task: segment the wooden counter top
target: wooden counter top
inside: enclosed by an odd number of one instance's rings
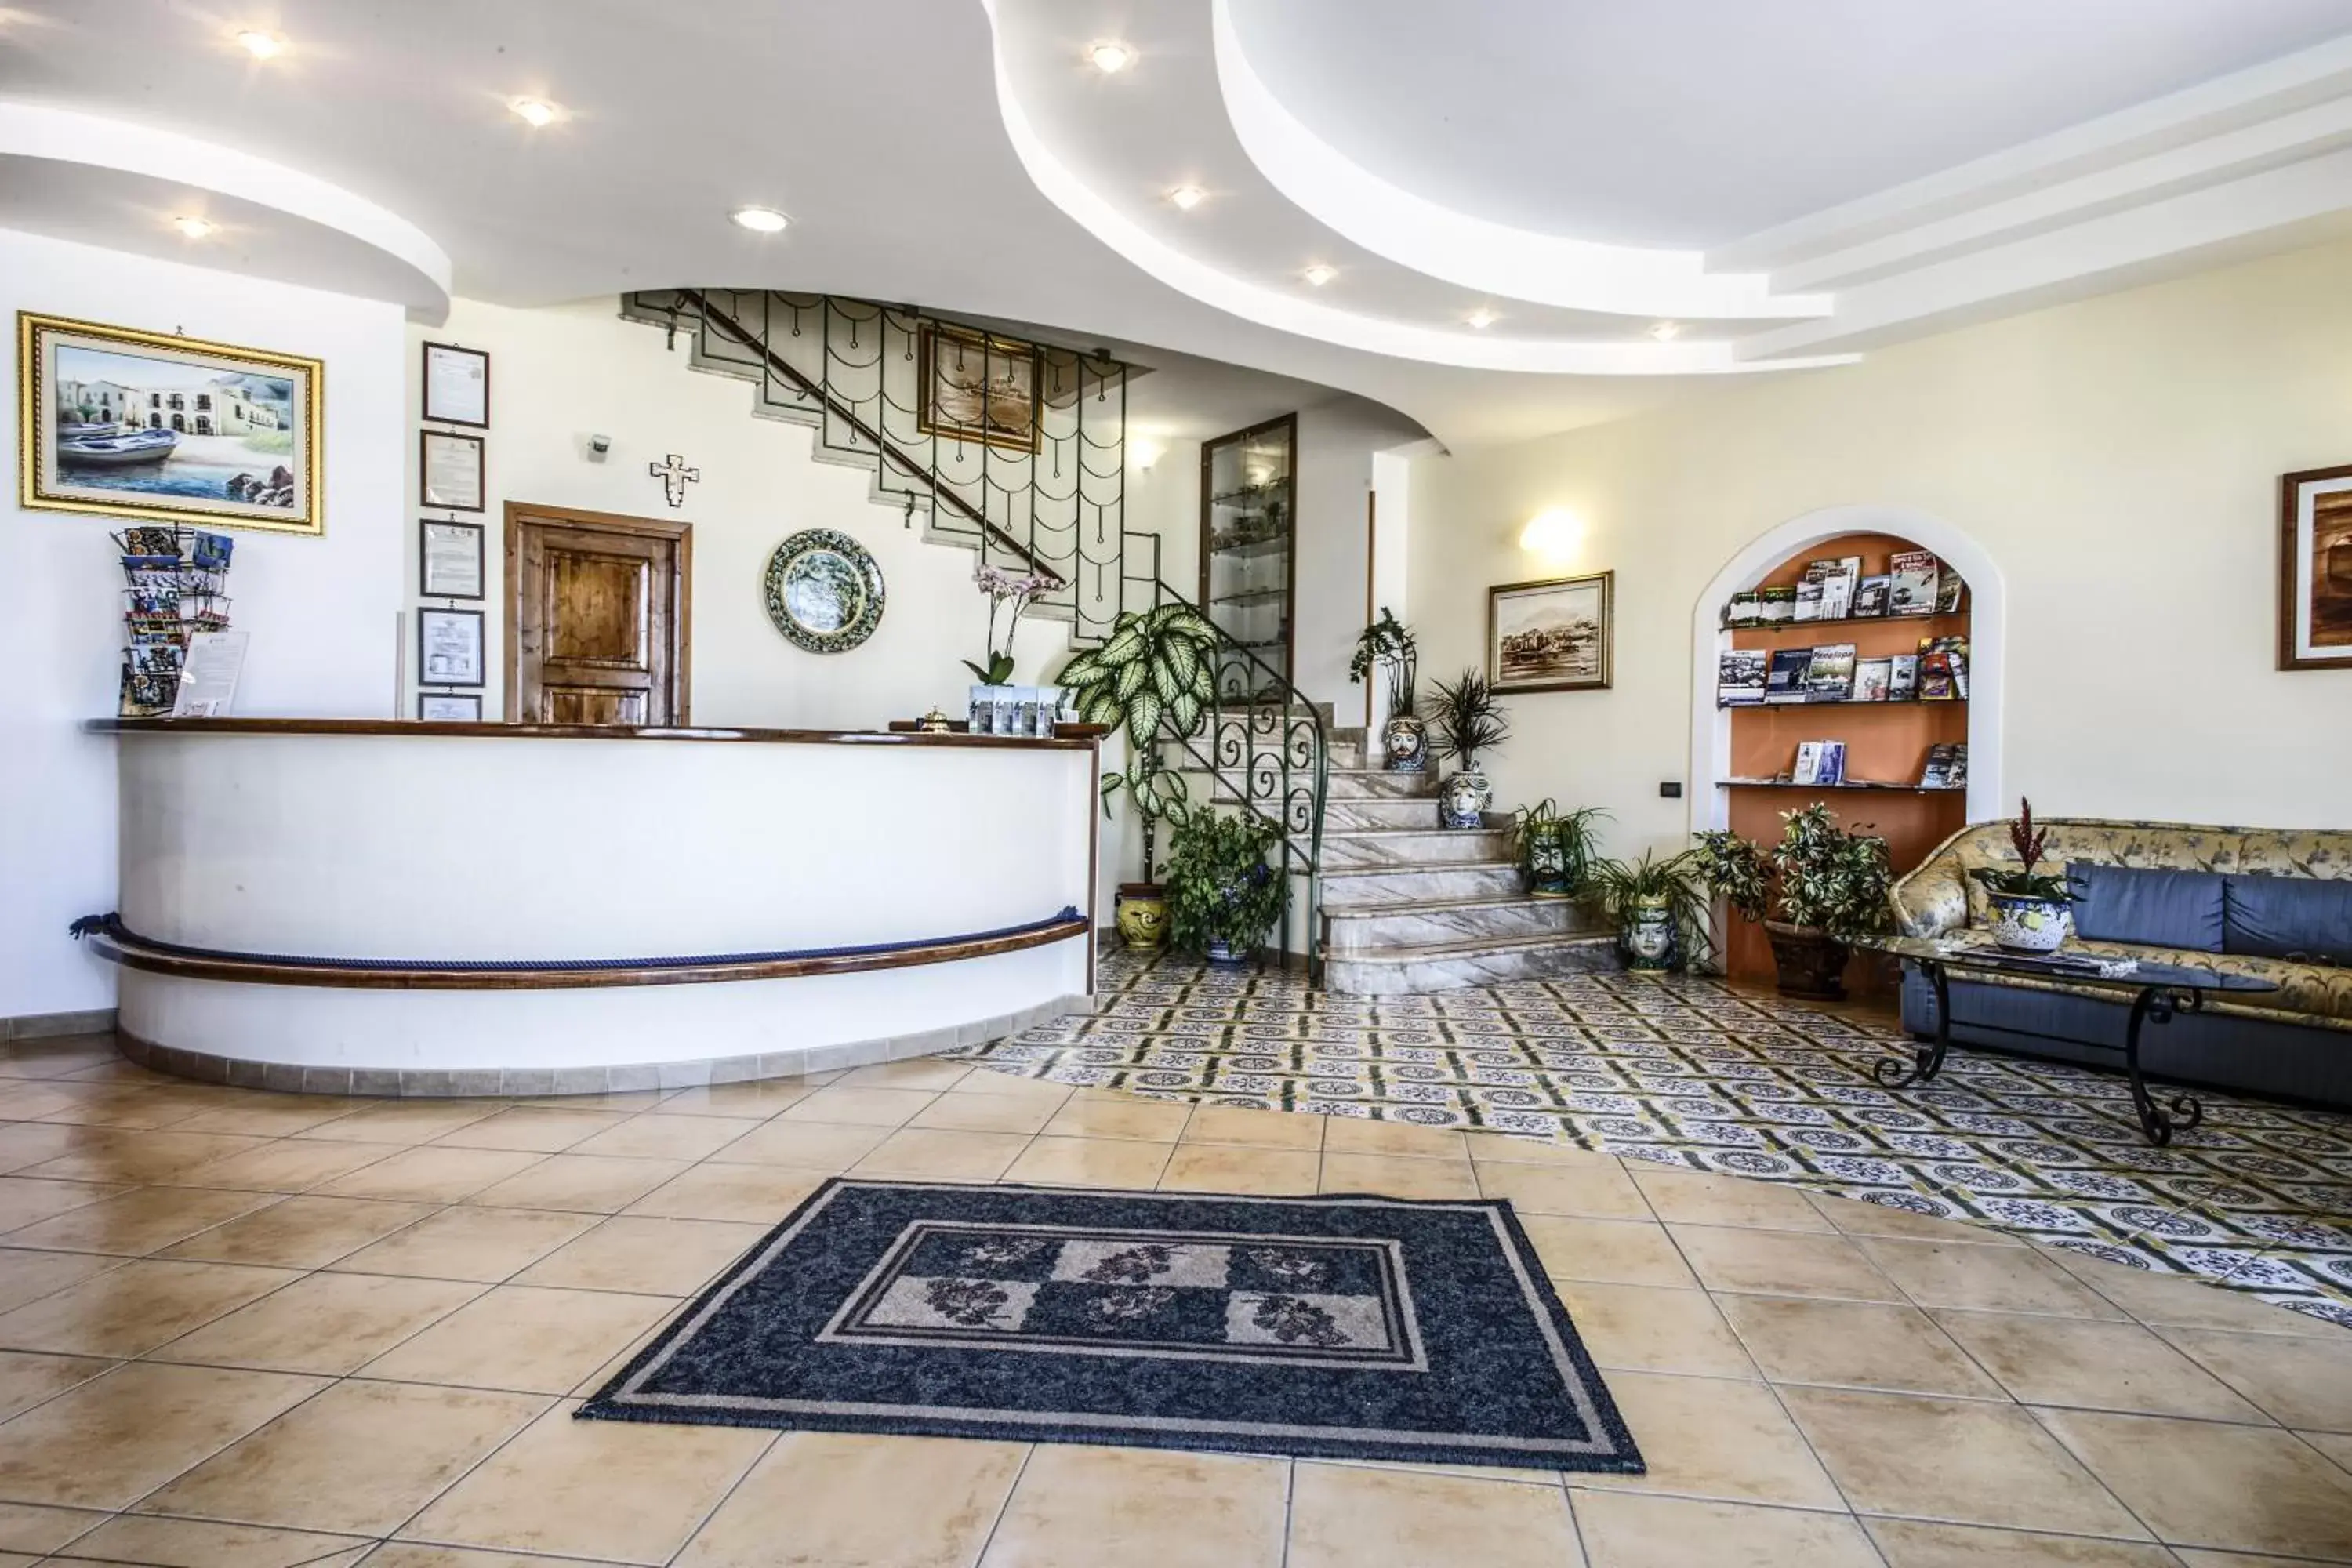
[[[667,728],[331,719],[280,719],[260,718],[189,719],[93,719],[82,727],[90,733],[134,735],[181,734],[350,737],[356,736],[719,742],[871,746],[938,746],[984,749],[1091,749],[1102,732],[1100,725],[1065,725],[1053,739],[940,733],[737,728]]]

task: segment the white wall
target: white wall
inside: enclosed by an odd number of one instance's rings
[[[1657,413],[1544,440],[1413,462],[1411,598],[1427,675],[1482,662],[1487,585],[1613,567],[1618,589],[1614,689],[1524,696],[1508,703],[1517,735],[1490,762],[1501,806],[1549,795],[1614,812],[1613,850],[1680,838],[1707,780],[1687,778],[1685,801],[1659,799],[1658,782],[1686,778],[1693,696],[1691,617],[1705,584],[1743,545],[1784,521],[1834,504],[1914,509],[1942,520],[1987,551],[2008,588],[2002,800],[2026,795],[2045,814],[2352,827],[2352,671],[2279,672],[2273,667],[2278,475],[2352,459],[2352,248],[2339,244],[2054,309],[1874,353],[1858,366],[1697,392]],[[1516,547],[1517,532],[1536,511],[1558,505],[1580,513],[1590,531],[1576,560],[1540,563]]]
[[[317,539],[239,530],[230,583],[235,626],[253,635],[236,704],[243,714],[385,717],[392,712],[405,525],[399,500],[411,448],[399,399],[406,340],[399,307],[0,230],[0,313],[31,310],[312,356],[325,362],[325,536]],[[115,712],[122,633],[120,570],[105,518],[18,510],[13,483],[0,510],[0,552],[13,587],[0,632],[0,1018],[110,1007],[113,972],[79,952],[64,934],[72,917],[113,908],[116,888],[114,742],[80,733],[82,721]],[[9,421],[7,471],[17,473],[16,421]]]

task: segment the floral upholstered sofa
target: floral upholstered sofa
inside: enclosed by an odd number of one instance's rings
[[[2097,867],[2210,874],[2206,878],[2168,879],[2210,900],[2218,891],[2228,918],[2200,926],[2197,946],[2073,936],[2068,951],[2182,964],[2272,980],[2278,990],[2229,995],[2144,1033],[2141,1058],[2152,1076],[2352,1109],[2352,947],[2341,934],[2352,900],[2352,831],[2290,830],[2063,818],[2040,821],[2048,830],[2044,869]],[[2096,1066],[2118,1065],[2127,1008],[2116,992],[2029,976],[1961,979],[1950,983],[1954,1040]],[[1986,892],[1969,871],[2019,863],[2006,820],[1968,826],[1948,839],[1892,889],[1895,918],[1905,935],[1985,941]],[[2283,896],[2302,909],[2324,908],[2336,923],[2305,931],[2237,918]],[[1924,1037],[1936,1028],[1934,992],[1914,973],[1905,980],[1901,1005],[1906,1028]],[[2286,888],[2272,879],[2310,879],[2330,883],[2327,889]]]

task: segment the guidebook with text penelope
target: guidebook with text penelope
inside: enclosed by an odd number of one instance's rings
[[[1764,650],[1725,650],[1719,658],[1718,702],[1720,706],[1755,705],[1764,702],[1769,655]]]
[[[1855,668],[1855,645],[1847,643],[1815,647],[1812,650],[1806,676],[1806,700],[1815,702],[1843,702],[1852,697]]]

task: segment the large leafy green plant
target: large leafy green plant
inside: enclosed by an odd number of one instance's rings
[[[1825,804],[1819,803],[1780,814],[1784,826],[1781,839],[1766,848],[1725,829],[1701,833],[1695,854],[1708,884],[1746,918],[1760,920],[1773,907],[1791,925],[1820,930],[1834,940],[1849,941],[1885,931],[1892,922],[1888,896],[1892,875],[1885,839],[1864,830],[1838,827]]]
[[[1179,949],[1198,952],[1221,941],[1241,954],[1255,950],[1281,915],[1285,895],[1282,877],[1266,858],[1282,841],[1280,828],[1261,817],[1202,811],[1185,813],[1174,828],[1167,869],[1171,938]]]
[[[1439,756],[1457,758],[1465,771],[1475,771],[1477,752],[1496,747],[1510,736],[1509,723],[1486,678],[1475,668],[1468,668],[1452,682],[1433,682],[1434,705],[1429,721],[1433,732],[1431,744]]]
[[[1416,705],[1417,644],[1412,632],[1384,605],[1378,619],[1360,631],[1350,664],[1350,683],[1363,683],[1376,667],[1388,672],[1390,679],[1390,716],[1393,718],[1412,713]]]
[[[1191,605],[1173,602],[1145,612],[1121,613],[1104,645],[1074,656],[1058,677],[1083,722],[1102,724],[1125,735],[1129,754],[1127,768],[1104,773],[1100,788],[1107,815],[1122,788],[1129,795],[1143,825],[1143,878],[1151,879],[1156,823],[1161,818],[1181,820],[1189,801],[1181,773],[1163,766],[1158,742],[1164,736],[1181,740],[1197,732],[1214,691],[1214,628]]]
[[[1681,950],[1685,963],[1704,959],[1713,947],[1708,930],[1707,883],[1698,851],[1687,849],[1659,859],[1653,850],[1645,849],[1637,862],[1607,858],[1592,863],[1588,884],[1622,932],[1636,905],[1662,900],[1670,910],[1681,939]]]

